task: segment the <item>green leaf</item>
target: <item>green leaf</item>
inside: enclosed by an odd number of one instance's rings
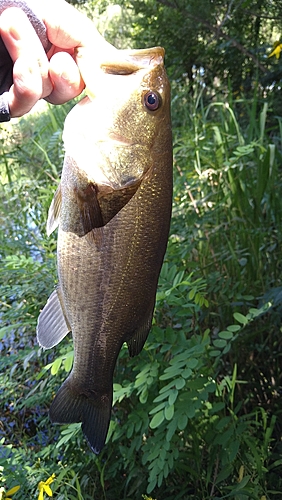
[[[179,363],[184,362],[186,364],[188,357],[189,359],[189,354],[186,349],[185,351],[180,353],[180,354],[175,355],[171,361],[170,362],[171,365],[175,365]]]
[[[193,369],[197,367],[199,362],[198,359],[194,358],[192,358],[187,361],[186,366],[188,368]]]
[[[165,392],[169,392],[170,389],[175,387],[174,381],[171,382],[160,389],[159,393],[161,394]]]
[[[212,415],[219,412],[225,408],[225,403],[223,402],[213,403],[211,410],[210,408],[210,414]]]
[[[233,435],[234,433],[234,429],[231,427],[229,428],[221,434],[218,434],[215,439],[214,442],[215,444],[219,444],[223,446],[223,447],[227,447],[227,445],[230,439]]]
[[[247,476],[243,477],[242,481],[239,481],[241,482],[237,484],[233,491],[236,492],[234,491],[239,491],[246,486],[249,482],[251,477],[250,475],[245,475]]]
[[[229,325],[228,327],[227,325],[227,330],[231,332],[235,332],[234,333],[239,331],[241,327],[238,325]]]
[[[158,378],[161,380],[166,380],[174,377],[178,375],[179,375],[180,370],[179,366],[175,366],[177,367],[170,367],[166,369],[165,370],[163,374]]]
[[[207,382],[207,378],[200,375],[201,376],[199,376],[193,380],[189,382],[189,387],[190,391],[193,390],[199,390],[203,388]]]
[[[163,393],[156,397],[153,401],[155,403],[157,403],[163,401],[169,397],[170,391],[167,391]]]
[[[148,456],[148,461],[152,462],[159,456],[160,452],[160,445],[161,447],[160,442],[158,446],[157,444],[152,450]]]
[[[231,465],[225,465],[219,473],[216,478],[215,483],[215,484],[219,484],[223,481],[227,479],[232,473],[232,469]]]
[[[189,368],[185,369],[185,370],[181,372],[181,376],[186,379],[190,377],[192,373],[192,370]]]
[[[174,389],[170,392],[168,400],[169,405],[173,405],[175,402],[178,396],[178,390],[176,389]]]
[[[164,402],[161,403],[150,411],[149,414],[152,414],[157,413],[162,409],[165,407],[166,403]]]
[[[175,386],[177,390],[180,390],[185,386],[186,382],[182,377],[175,380]]]
[[[229,345],[228,343],[224,349],[223,348],[222,354],[226,354],[230,351],[231,347],[231,346],[230,342]]]
[[[150,479],[147,489],[147,493],[150,494],[154,489],[157,483],[157,478],[155,477],[151,479]]]
[[[188,418],[192,419],[194,417],[196,409],[194,405],[191,403],[186,410],[186,414]]]
[[[167,407],[166,407],[164,411],[164,415],[166,420],[170,421],[173,418],[174,414],[174,405],[172,405]]]
[[[209,351],[209,355],[212,357],[217,357],[221,355],[221,351],[219,350],[213,350],[213,349]]]
[[[62,361],[62,357],[60,357],[56,359],[53,363],[51,369],[51,373],[52,375],[56,375],[58,372],[60,368]]]
[[[72,367],[73,361],[73,352],[70,352],[66,357],[63,364],[64,364],[64,368],[66,372],[70,372],[70,371]]]
[[[171,441],[172,437],[174,434],[177,428],[178,424],[178,421],[175,417],[174,419],[170,421],[167,427],[166,441],[169,442]],[[169,456],[171,456],[170,454]]]
[[[186,414],[181,414],[178,418],[178,419],[177,423],[179,430],[184,430],[186,427],[188,422],[188,418]]]
[[[229,340],[234,337],[233,336],[233,335],[232,331],[222,331],[218,333],[218,336],[222,339]]]
[[[218,348],[223,348],[225,347],[227,342],[225,341],[227,340],[221,339],[217,339],[213,341],[213,345]]]
[[[248,319],[242,314],[238,312],[235,312],[233,315],[234,319],[236,320],[243,325],[247,325],[248,323]]]
[[[231,442],[229,446],[229,455],[230,463],[232,463],[235,459],[237,455],[239,449],[240,443],[238,440],[235,440]]]
[[[165,419],[164,412],[163,410],[162,410],[155,414],[150,423],[150,427],[153,429],[154,429],[160,426],[164,420]]]
[[[148,398],[149,392],[147,387],[145,387],[142,391],[139,397],[140,402],[143,404],[145,404],[146,403]]]

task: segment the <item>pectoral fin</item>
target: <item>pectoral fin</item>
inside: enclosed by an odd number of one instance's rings
[[[48,237],[56,228],[57,228],[59,224],[59,220],[61,209],[62,200],[61,189],[61,185],[60,183],[55,193],[49,209],[46,229]]]
[[[127,186],[123,188],[109,191],[109,190],[99,186],[98,196],[98,200],[101,212],[103,223],[105,225],[127,204],[136,192],[141,183],[141,180],[138,180]]]
[[[86,236],[87,241],[91,245],[95,244],[96,247],[100,248],[103,240],[103,227],[104,225],[100,206],[97,197],[97,186],[93,183],[89,183],[85,189],[77,191],[77,204],[80,210],[81,224],[80,226],[82,229],[80,236]]]
[[[39,345],[47,349],[51,348],[58,344],[71,330],[71,327],[67,318],[65,309],[59,286],[50,296],[45,306],[39,315],[37,327],[37,338]]]
[[[82,223],[84,231],[84,235],[96,228],[102,227],[104,225],[100,206],[97,197],[97,189],[94,183],[89,183],[86,189],[78,191],[78,206],[79,204],[82,219]]]
[[[77,191],[77,198],[82,218],[82,222],[85,235],[94,229],[101,228],[107,224],[129,201],[136,192],[142,181],[138,180],[121,189],[114,189],[107,186],[98,186],[93,183],[89,183],[85,189]]]

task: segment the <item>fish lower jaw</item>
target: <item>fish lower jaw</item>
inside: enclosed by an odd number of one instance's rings
[[[117,143],[117,145],[124,146],[133,146],[137,144],[136,141],[132,141],[132,140],[125,137],[115,132],[111,132],[108,134],[108,138],[115,143]]]

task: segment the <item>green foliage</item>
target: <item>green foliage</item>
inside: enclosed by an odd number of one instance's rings
[[[275,40],[271,34],[275,25],[277,36],[281,29],[281,21],[277,15],[277,6],[269,0],[265,1],[257,0],[246,0],[242,2],[233,2],[229,0],[212,1],[200,0],[157,1],[151,0],[123,0],[122,5],[132,11],[132,23],[135,29],[132,33],[132,42],[137,46],[163,45],[166,49],[168,70],[174,79],[187,79],[191,90],[195,87],[197,77],[210,88],[219,84],[226,87],[230,80],[234,92],[244,89],[246,93],[252,90],[255,82],[260,81],[264,88],[279,80],[279,72],[272,61],[266,61],[265,54]]]
[[[193,260],[197,261],[207,279],[214,281],[225,275],[226,284],[229,290],[222,288],[223,301],[229,300],[243,277],[248,288],[249,281],[253,281],[252,293],[259,294],[279,278],[281,207],[279,191],[281,180],[278,168],[281,156],[281,135],[274,133],[269,141],[265,131],[267,124],[267,101],[263,106],[260,113],[256,112],[255,104],[243,99],[230,103],[218,101],[205,108],[201,107],[201,98],[198,103],[187,103],[187,114],[184,118],[187,132],[176,137],[175,158],[178,175],[175,181],[178,186],[184,183],[186,189],[178,203],[175,223],[184,225],[188,234],[190,226],[194,224],[193,239]],[[246,110],[248,118],[247,130],[236,116]],[[249,294],[249,289],[240,286],[240,294]],[[233,295],[233,299],[242,299]],[[188,133],[192,129],[195,134]]]

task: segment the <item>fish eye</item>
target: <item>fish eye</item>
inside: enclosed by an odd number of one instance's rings
[[[148,91],[144,96],[144,104],[147,109],[151,111],[156,111],[161,106],[162,100],[160,95],[156,92],[152,91]]]

